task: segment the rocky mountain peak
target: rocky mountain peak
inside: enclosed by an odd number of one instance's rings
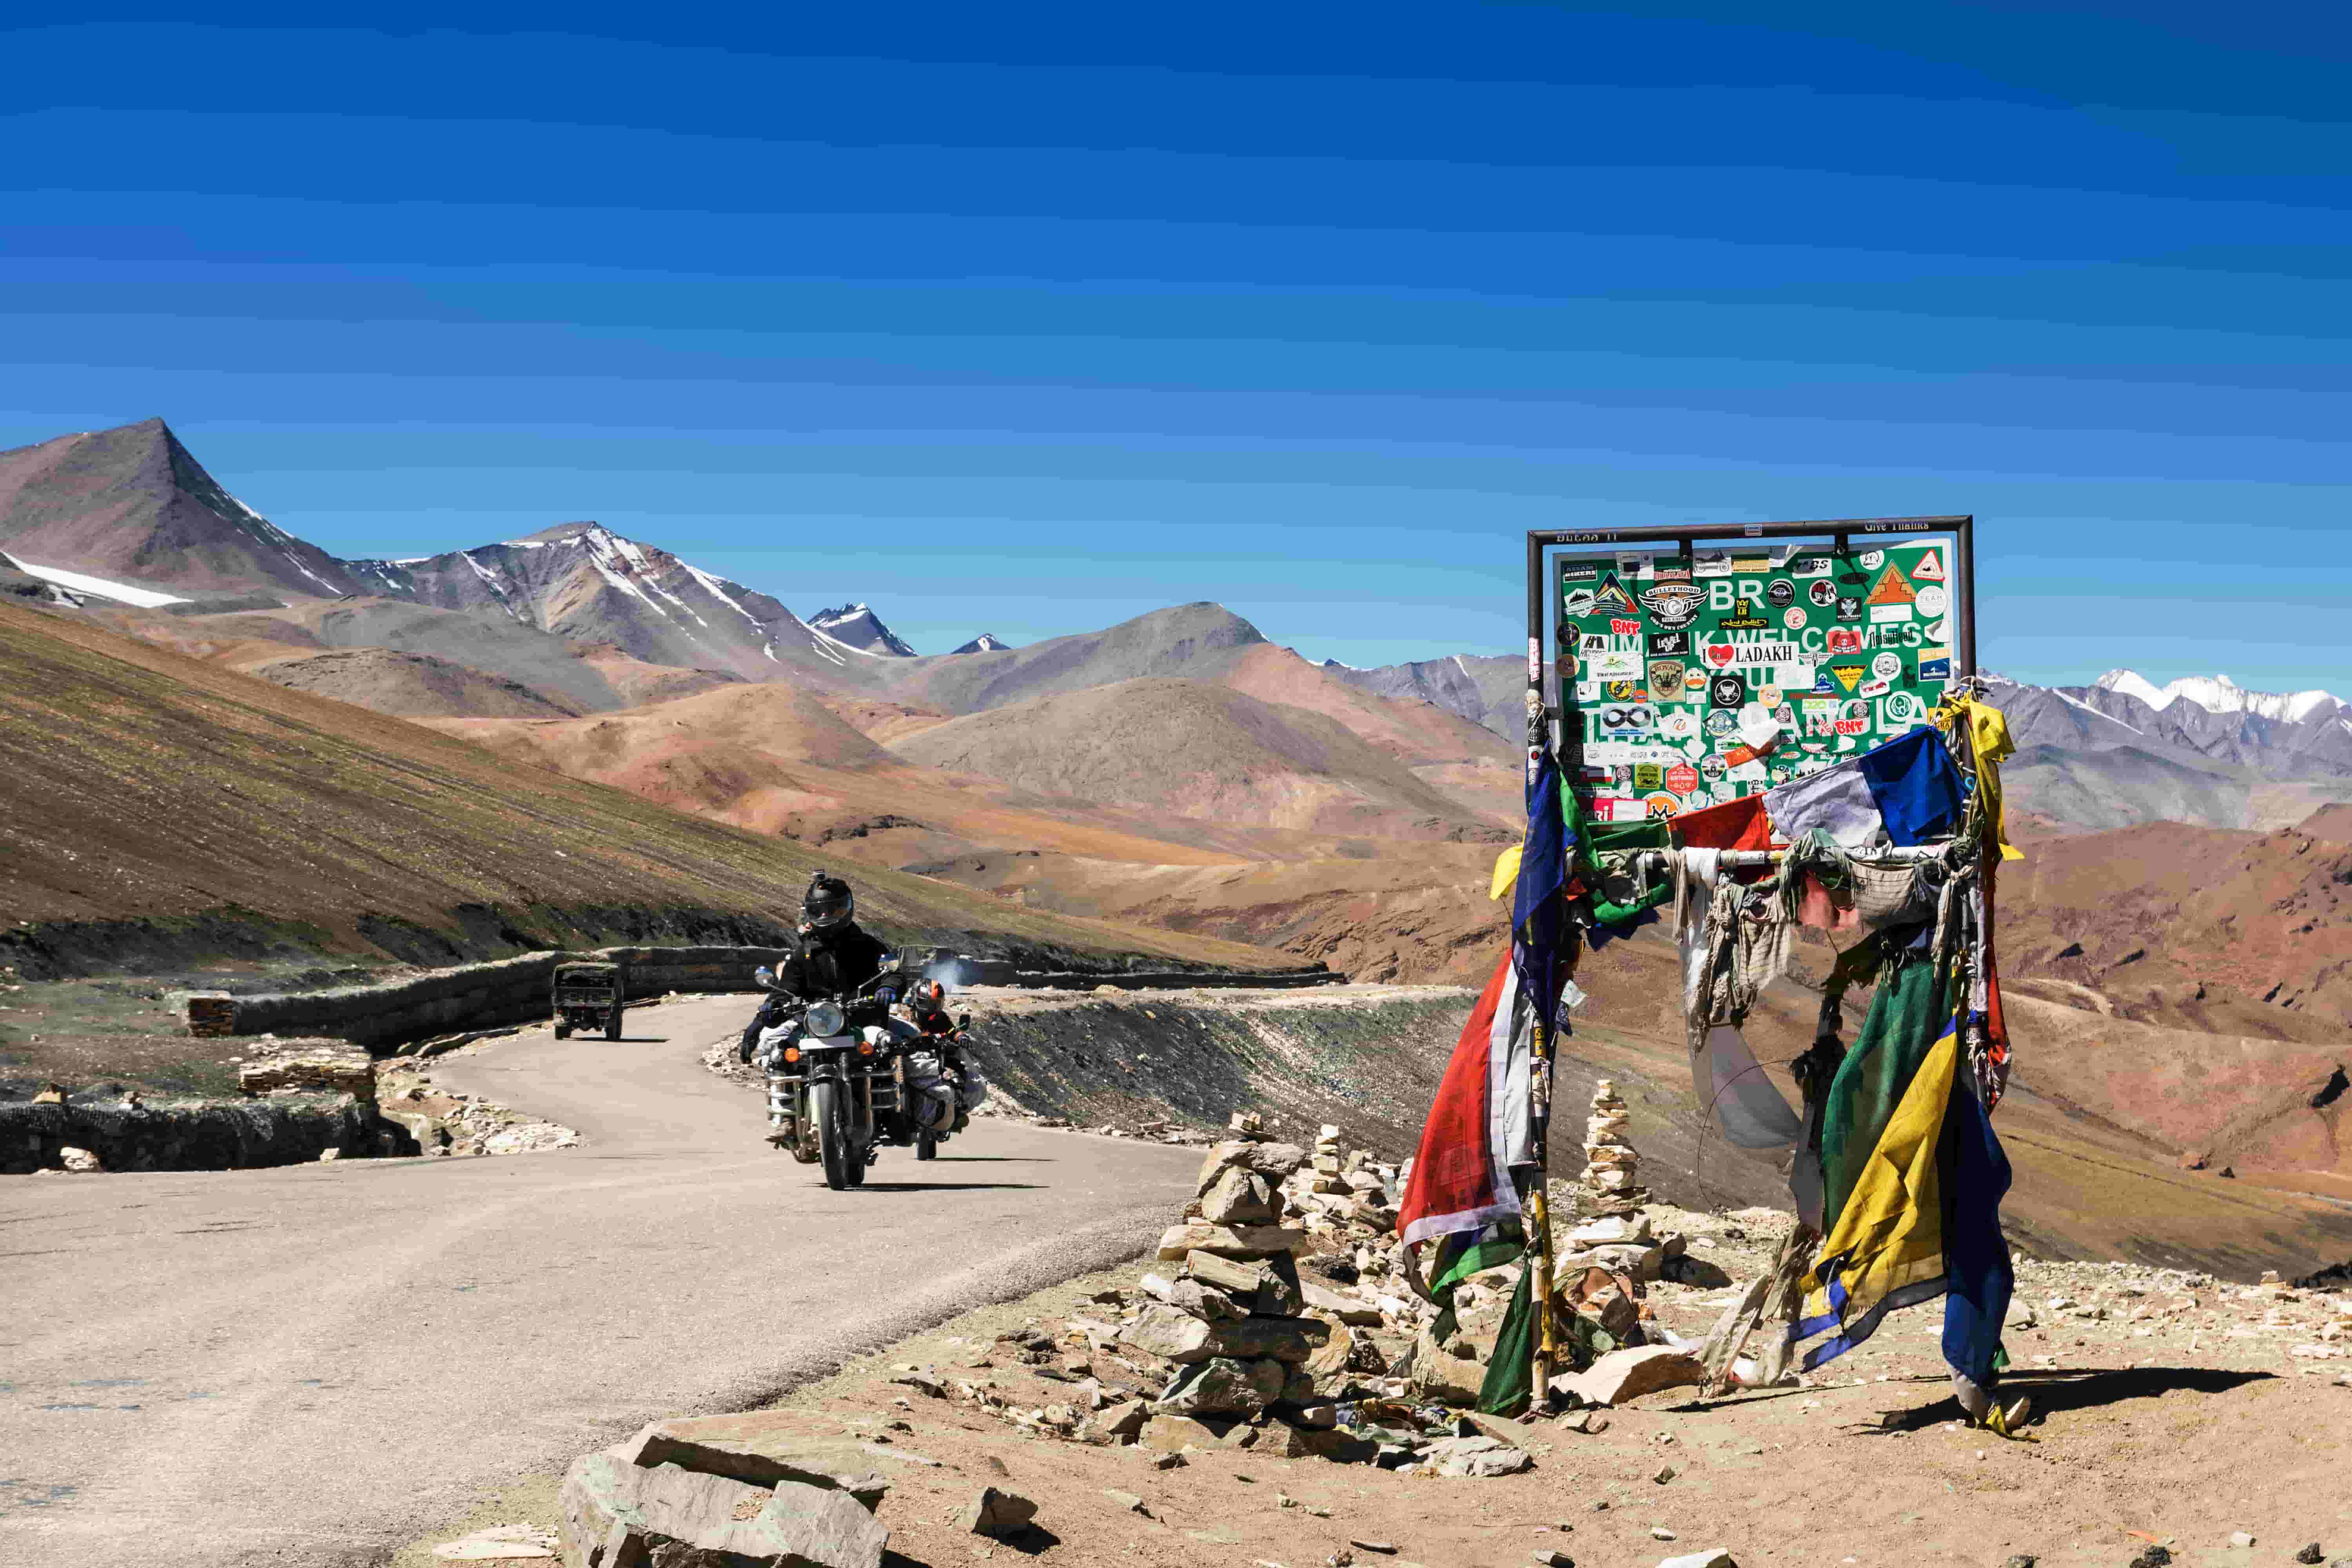
[[[80,433],[0,453],[0,542],[20,562],[79,572],[99,581],[179,591],[248,590],[267,586],[310,597],[338,597],[361,586],[331,555],[285,532],[227,491],[192,455],[161,417],[105,430]]]
[[[1013,646],[997,637],[992,633],[983,632],[980,636],[951,650],[951,654],[964,654],[1009,650]]]
[[[916,650],[892,632],[865,603],[859,602],[821,611],[809,619],[809,626],[821,635],[859,652],[887,657],[916,657]]]

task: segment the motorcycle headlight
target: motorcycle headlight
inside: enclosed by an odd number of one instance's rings
[[[834,1037],[845,1032],[846,1021],[844,1010],[833,1002],[818,1002],[808,1010],[803,1026],[809,1036],[824,1037]]]

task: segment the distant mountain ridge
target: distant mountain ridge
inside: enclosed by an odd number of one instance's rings
[[[170,618],[201,637],[236,619],[235,637],[335,648],[383,647],[416,657],[406,664],[330,659],[284,676],[328,679],[385,706],[447,700],[467,712],[530,699],[436,673],[416,659],[444,659],[584,715],[732,681],[786,680],[823,693],[908,704],[936,714],[971,714],[1126,681],[1167,677],[1226,684],[1343,719],[1414,765],[1484,766],[1478,749],[1399,710],[1349,709],[1331,695],[1340,686],[1409,709],[1426,704],[1517,747],[1524,722],[1524,663],[1512,654],[1466,654],[1369,668],[1297,660],[1244,619],[1213,603],[1175,605],[1112,626],[1013,648],[986,633],[947,655],[921,656],[862,601],[820,610],[805,622],[778,600],[590,521],[561,523],[525,537],[424,557],[342,561],[278,529],[217,483],[160,418],[0,453],[0,584],[14,598],[131,620]],[[2234,827],[2289,822],[2352,794],[2352,707],[2330,692],[2251,693],[2222,676],[2182,678],[2162,685],[2119,668],[2086,687],[2042,687],[1986,676],[2018,746],[2019,806],[2051,826],[2108,827],[2164,816]]]
[[[504,616],[572,641],[611,645],[646,663],[719,669],[751,679],[771,679],[787,665],[822,679],[828,667],[845,667],[846,657],[774,598],[697,567],[667,552],[626,539],[591,521],[561,524],[520,539],[422,558],[356,561],[347,564],[369,594],[454,610]]]

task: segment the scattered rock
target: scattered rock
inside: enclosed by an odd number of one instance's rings
[[[1105,1489],[1104,1495],[1126,1510],[1148,1516],[1149,1510],[1143,1499],[1136,1494],[1113,1489]]]
[[[1433,1474],[1444,1477],[1500,1477],[1531,1468],[1534,1462],[1531,1455],[1493,1437],[1484,1436],[1441,1438],[1424,1447],[1423,1453]]]
[[[759,1487],[773,1488],[783,1481],[846,1492],[870,1510],[877,1507],[889,1486],[856,1443],[809,1437],[791,1412],[765,1411],[723,1415],[677,1419],[649,1424],[616,1450],[628,1462],[646,1468],[667,1463],[700,1474],[719,1476]]]
[[[1164,1394],[1150,1406],[1154,1413],[1190,1415],[1209,1414],[1228,1415],[1249,1420],[1260,1415],[1281,1395],[1286,1378],[1283,1363],[1268,1358],[1244,1362],[1223,1356],[1183,1366]]]
[[[98,1155],[89,1150],[72,1146],[64,1146],[58,1151],[62,1168],[69,1173],[96,1173],[102,1170]]]
[[[796,1563],[832,1568],[879,1568],[889,1531],[847,1492],[785,1481],[771,1491],[727,1478],[696,1473],[673,1464],[638,1467],[610,1448],[583,1457],[568,1471],[558,1497],[564,1514],[560,1538],[566,1561],[616,1563],[658,1561]]]
[[[961,1531],[1003,1540],[1029,1529],[1037,1510],[1037,1505],[1030,1499],[986,1486],[956,1515],[955,1527]]]
[[[1713,1548],[1697,1552],[1680,1555],[1662,1560],[1657,1568],[1738,1568],[1727,1548]],[[1662,1537],[1668,1540],[1674,1539],[1670,1532]],[[1654,1530],[1653,1536],[1659,1536],[1661,1532]]]
[[[1172,1362],[1186,1363],[1221,1357],[1241,1360],[1272,1359],[1291,1363],[1302,1363],[1330,1336],[1331,1326],[1311,1319],[1255,1317],[1210,1323],[1166,1305],[1154,1305],[1124,1330],[1121,1339],[1135,1348]]]
[[[1664,1388],[1699,1385],[1706,1376],[1702,1363],[1693,1354],[1664,1346],[1648,1346],[1612,1352],[1599,1358],[1588,1371],[1561,1379],[1577,1396],[1591,1406],[1609,1406]]]
[[[2294,1560],[2298,1564],[2315,1565],[2323,1563],[2325,1556],[2321,1544],[2315,1542],[2308,1544],[2296,1554]]]
[[[1224,1226],[1201,1222],[1190,1222],[1170,1227],[1160,1237],[1157,1255],[1161,1261],[1180,1261],[1193,1250],[1203,1251],[1235,1260],[1248,1260],[1309,1250],[1314,1244],[1308,1231],[1276,1226]]]

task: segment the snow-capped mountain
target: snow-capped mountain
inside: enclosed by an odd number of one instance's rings
[[[2327,691],[2315,689],[2286,694],[2252,693],[2237,687],[2227,675],[2179,678],[2159,689],[2134,671],[2120,668],[2108,671],[2094,684],[2099,689],[2134,699],[2158,713],[2183,700],[2215,714],[2250,713],[2266,719],[2291,723],[2338,715],[2348,705]]]
[[[916,650],[892,632],[865,603],[857,603],[822,611],[810,618],[808,624],[814,631],[852,650],[871,655],[905,658],[916,657]]]
[[[996,637],[993,634],[983,632],[980,636],[951,650],[951,654],[963,654],[1010,650],[1012,646]]]
[[[346,564],[365,593],[478,615],[499,615],[578,644],[608,644],[646,663],[724,670],[756,681],[793,670],[846,669],[855,655],[815,631],[773,598],[589,521],[562,524],[524,538],[420,559],[356,561]]]
[[[2072,758],[2063,764],[2081,780],[2086,793],[2077,811],[2058,814],[2065,820],[2089,814],[2097,826],[2098,795],[2151,786],[2159,773],[2192,794],[2210,791],[2221,777],[2234,778],[2234,798],[2263,782],[2324,790],[2331,798],[2352,795],[2343,781],[2352,781],[2352,709],[2326,691],[2278,694],[2247,692],[2223,677],[2187,677],[2160,688],[2130,671],[2117,670],[2089,686],[2046,688],[1987,674],[1990,698],[2005,712],[2011,737],[2021,752],[2040,747],[2045,759]],[[2228,801],[2194,809],[2184,797],[2179,805],[2147,814],[2240,826]]]

